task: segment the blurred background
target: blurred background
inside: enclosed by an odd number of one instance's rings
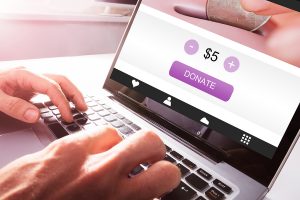
[[[85,55],[115,52],[132,13],[137,0],[0,0],[0,61],[40,58]]]

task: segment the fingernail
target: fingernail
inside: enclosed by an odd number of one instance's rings
[[[39,115],[39,114],[36,110],[32,109],[29,109],[25,112],[24,117],[26,121],[28,121],[32,122],[37,120],[37,119]]]
[[[270,5],[270,2],[266,0],[242,0],[242,4],[247,10],[251,11],[256,12],[267,9]]]

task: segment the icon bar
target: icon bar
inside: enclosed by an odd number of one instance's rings
[[[211,115],[184,102],[177,98],[172,96],[137,79],[115,68],[112,73],[110,78],[118,83],[123,85],[147,97],[148,97],[164,106],[168,107],[173,110],[199,123],[205,124],[209,128],[219,132],[234,141],[246,147],[267,157],[272,158],[278,148],[260,139],[255,137],[248,133],[229,124],[218,118]],[[242,143],[241,138],[245,135],[250,137],[250,141],[248,143],[248,137],[246,143]],[[133,87],[133,79],[139,82],[138,87]]]

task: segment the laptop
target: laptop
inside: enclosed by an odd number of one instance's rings
[[[41,120],[33,126],[22,123],[1,115],[0,140],[0,147],[7,150],[1,153],[0,166],[4,165],[8,162],[22,155],[39,150],[56,139],[71,134],[79,134],[84,130],[109,125],[115,127],[125,139],[143,129],[154,129],[165,143],[167,150],[166,160],[178,166],[183,174],[179,187],[160,198],[164,200],[244,200],[263,199],[272,186],[299,137],[300,103],[300,73],[297,67],[267,55],[261,44],[265,41],[259,31],[251,32],[232,26],[186,16],[175,11],[177,1],[142,0],[138,2],[137,6],[120,45],[104,85],[97,94],[86,94],[85,99],[89,108],[87,112],[82,113],[72,107],[75,123],[67,123],[62,120],[56,106],[48,101],[35,103],[41,110]],[[149,166],[141,164],[130,173],[135,176]]]

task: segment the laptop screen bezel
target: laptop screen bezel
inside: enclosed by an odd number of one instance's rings
[[[296,123],[300,121],[300,106],[299,106],[294,117],[291,122],[274,156],[270,162],[271,167],[268,172],[263,179],[259,180],[247,173],[247,175],[259,182],[265,186],[268,187],[273,183],[274,179],[282,167],[294,146],[299,136],[300,132],[300,126]],[[131,89],[115,81],[110,78],[116,63],[117,63],[120,54],[122,50],[123,45],[125,44],[126,38],[128,34],[133,23],[140,6],[143,0],[139,0],[137,4],[130,20],[125,31],[120,43],[113,61],[109,72],[105,81],[103,88],[113,94],[118,95],[119,91],[124,88],[128,91],[135,92]],[[234,167],[243,173],[245,173],[243,169],[238,166],[232,166]],[[196,144],[192,141],[186,141],[191,144]],[[166,121],[170,121],[169,119],[165,119]],[[141,105],[137,103],[138,106],[142,106]],[[164,124],[163,120],[161,123]]]

